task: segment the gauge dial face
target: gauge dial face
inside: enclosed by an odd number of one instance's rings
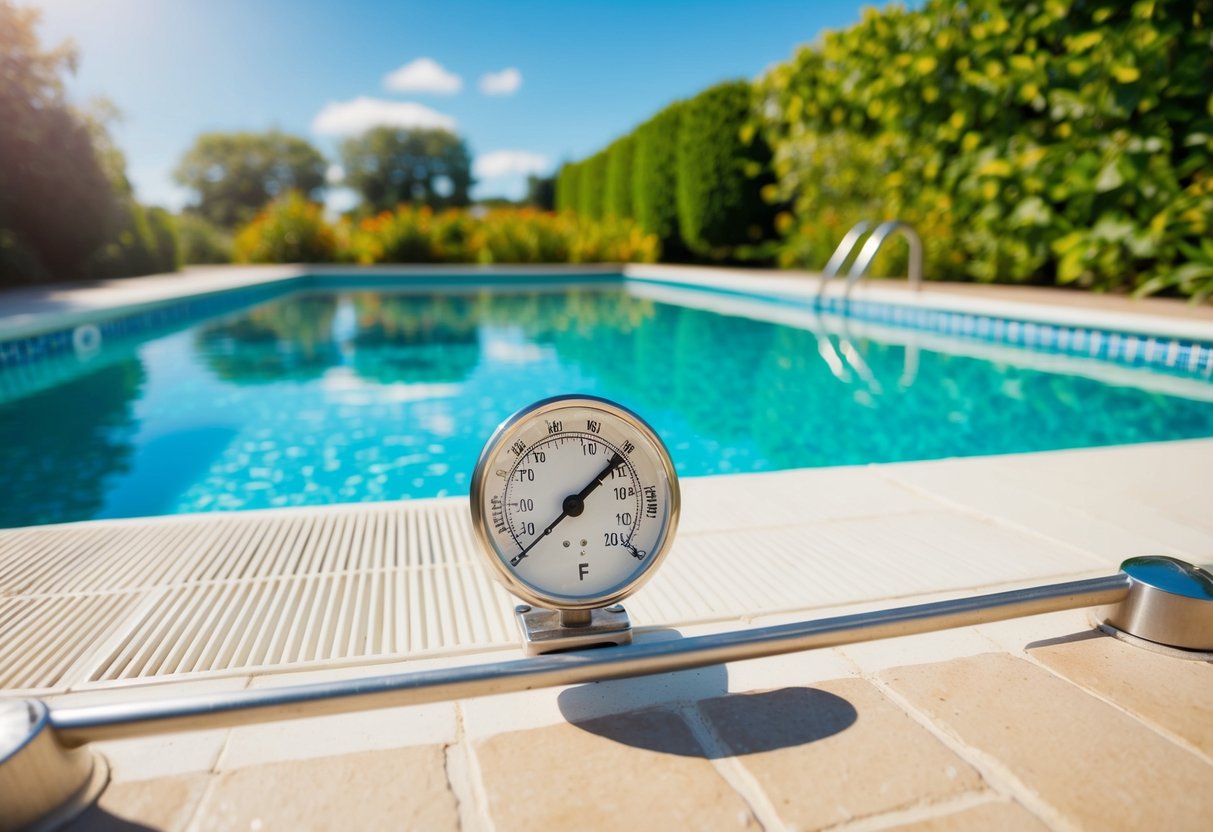
[[[678,519],[679,495],[676,474],[661,440],[642,419],[619,405],[592,397],[578,396],[545,400],[520,411],[503,424],[485,446],[473,477],[471,496],[474,528],[496,574],[511,592],[532,603],[553,608],[585,609],[614,603],[639,588],[667,552]]]

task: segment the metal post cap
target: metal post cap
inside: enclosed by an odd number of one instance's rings
[[[66,749],[59,743],[51,726],[47,706],[38,700],[9,699],[0,701],[0,808],[0,832],[21,829],[53,829],[65,823],[93,803],[108,781],[109,770],[104,758],[86,748]]]
[[[1097,617],[1102,624],[1131,636],[1168,647],[1191,651],[1213,651],[1213,574],[1198,566],[1168,556],[1140,556],[1122,562],[1121,569],[1130,579],[1130,588],[1124,600],[1117,604],[1099,609]]]

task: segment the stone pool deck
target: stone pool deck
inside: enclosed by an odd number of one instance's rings
[[[519,830],[538,822],[599,828],[1202,828],[1213,811],[1213,665],[1151,653],[1094,632],[1081,611],[654,677],[232,729],[98,744],[113,766],[111,785],[78,829],[125,821],[164,829],[380,828]],[[3,687],[65,705],[153,699],[483,662],[521,656],[509,617],[512,603],[476,566],[463,500],[449,500],[86,523],[0,532],[0,674]],[[1109,573],[1126,555],[1163,552],[1206,564],[1213,554],[1213,439],[1111,448],[685,480],[683,529],[662,573],[628,603],[643,642]]]
[[[70,828],[251,829],[341,828],[510,830],[536,827],[842,829],[1207,829],[1213,813],[1213,664],[1145,651],[1093,631],[1084,612],[1078,611],[644,678],[230,729],[97,744],[113,766],[102,800]],[[36,695],[56,706],[138,701],[495,661],[520,656],[509,599],[477,565],[463,499],[81,523],[0,531],[0,695]],[[663,572],[627,603],[642,641],[675,638],[1106,574],[1133,554],[1171,554],[1200,564],[1213,562],[1213,444],[1212,440],[684,480],[684,524]],[[207,270],[104,285],[0,294],[0,332],[42,326],[48,316],[91,316],[106,308],[288,278],[301,268]],[[1211,333],[1209,308],[1114,299],[1084,304],[1080,313],[1123,321],[1166,318],[1181,332]],[[976,303],[1032,305],[1054,315],[1052,297],[990,289]],[[962,298],[972,287],[930,287],[919,298]],[[677,270],[679,281],[726,279],[721,270]]]

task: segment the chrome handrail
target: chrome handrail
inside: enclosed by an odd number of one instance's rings
[[[844,296],[848,297],[855,283],[865,276],[873,260],[889,236],[898,231],[906,237],[909,247],[908,278],[912,288],[917,291],[921,288],[923,269],[923,248],[921,239],[912,226],[902,220],[891,220],[882,223],[870,234],[847,273]],[[841,272],[852,252],[872,226],[867,220],[860,220],[848,231],[834,251],[822,272],[818,290],[819,297],[823,294],[828,283]]]
[[[823,271],[818,290],[819,294],[823,292],[827,283],[840,273],[848,258],[860,240],[871,228],[871,224],[865,220],[861,220],[851,227],[845,235],[832,254]]]
[[[548,655],[467,667],[449,668],[261,690],[247,690],[162,701],[52,708],[48,719],[59,742],[66,747],[170,732],[235,727],[249,724],[490,695],[533,689],[662,673],[871,640],[889,638],[1082,607],[1112,605],[1124,600],[1130,589],[1129,575],[1122,574],[817,620],[627,646]]]
[[[899,220],[892,220],[883,223],[876,228],[868,238],[847,275],[845,295],[849,296],[854,284],[865,275],[873,260],[888,237],[895,232],[899,232],[906,238],[909,245],[909,258],[908,277],[911,288],[917,291],[921,286],[923,267],[923,247],[919,234],[908,224]]]
[[[1101,607],[1093,621],[1154,649],[1166,648],[1173,654],[1213,650],[1213,574],[1174,558],[1150,556],[1129,559],[1115,575],[782,625],[485,664],[268,689],[248,690],[178,699],[105,705],[51,708],[39,700],[0,700],[0,809],[0,830],[16,830],[38,822],[62,823],[87,806],[104,786],[109,773],[103,758],[84,747],[89,743],[180,731],[227,728],[249,724],[344,713],[671,672],[786,653],[920,633],[1084,607]]]

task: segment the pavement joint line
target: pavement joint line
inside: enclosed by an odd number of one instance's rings
[[[713,728],[700,709],[700,700],[675,704],[673,708],[687,726],[695,739],[706,754],[713,769],[743,800],[757,823],[768,832],[782,832],[787,829],[769,796],[755,777],[734,754]]]
[[[1213,756],[1197,747],[1181,736],[1176,734],[1166,727],[1155,722],[1144,715],[1132,710],[1103,693],[1068,676],[1036,658],[1026,645],[1022,648],[1022,658],[1060,680],[1078,689],[1129,717],[1144,727],[1168,740],[1182,750],[1191,754],[1206,764],[1213,767]],[[1125,644],[1126,649],[1146,649]],[[1100,638],[1112,638],[1102,634]],[[1185,661],[1179,658],[1171,661]]]
[[[899,827],[912,823],[947,817],[965,810],[992,803],[1005,802],[1004,797],[987,788],[982,788],[938,800],[925,799],[913,805],[855,819],[824,828],[821,832],[872,832]]]
[[[924,713],[897,692],[879,674],[865,674],[861,672],[861,676],[876,686],[885,697],[900,708],[911,718],[978,772],[982,780],[995,792],[1018,803],[1051,828],[1073,832],[1081,832],[1081,827],[1067,818],[1015,775],[1013,771],[994,755],[969,744]]]
[[[1026,536],[1044,541],[1057,547],[1073,551],[1101,565],[1107,565],[1107,561],[1088,549],[1050,536],[1031,527],[1024,525],[1009,518],[990,514],[917,485],[897,479],[895,473],[888,471],[887,467],[881,466],[879,472],[882,476],[903,486],[922,496],[928,496],[950,507],[955,511],[974,517],[984,522],[1020,533]]]

